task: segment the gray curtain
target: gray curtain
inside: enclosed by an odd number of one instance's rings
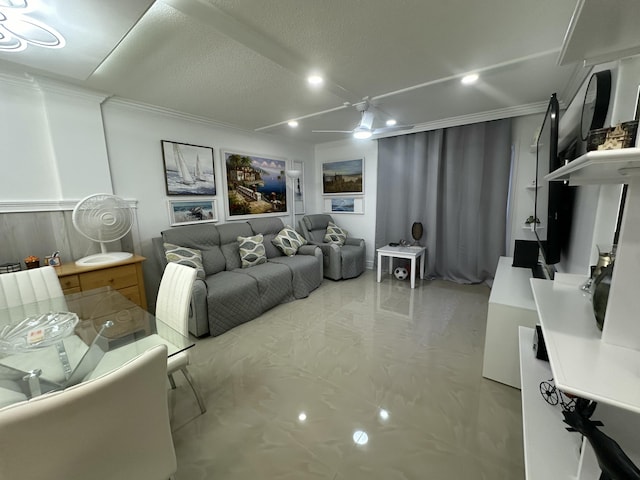
[[[411,227],[414,222],[422,222],[425,233],[420,243],[428,247],[427,270],[429,275],[461,283],[478,283],[493,278],[499,257],[505,254],[506,220],[511,162],[511,120],[507,119],[440,130],[380,139],[378,143],[378,175],[376,219],[376,248],[401,239],[411,241]]]

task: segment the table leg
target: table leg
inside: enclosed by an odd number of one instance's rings
[[[423,251],[421,255],[420,262],[420,278],[423,279],[424,279],[425,266],[425,252]]]
[[[390,255],[388,256],[389,260],[389,274],[393,275],[393,255]]]
[[[414,255],[411,259],[411,288],[414,289],[415,287],[415,280],[416,276],[415,272],[416,262],[416,258]]]
[[[377,264],[377,282],[380,283],[381,281],[381,272],[382,264],[381,266],[382,257],[381,253],[378,253]]]

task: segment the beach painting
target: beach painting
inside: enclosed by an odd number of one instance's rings
[[[364,159],[356,159],[343,161],[326,162],[322,164],[322,177],[323,195],[364,194]]]
[[[354,213],[354,207],[355,199],[351,197],[352,198],[344,197],[337,197],[335,198],[331,198],[331,211],[335,212]]]
[[[324,200],[324,212],[338,214],[364,214],[364,201],[363,197],[326,197]]]
[[[265,156],[235,152],[223,151],[225,166],[227,197],[226,205],[228,218],[253,218],[263,216],[279,216],[286,215],[289,211],[287,199],[287,179],[286,175],[287,163],[285,159],[270,158]]]
[[[169,217],[171,226],[176,226],[190,224],[213,222],[217,221],[217,209],[215,199],[204,200],[197,199],[195,200],[168,200]]]
[[[166,191],[167,195],[199,195],[216,196],[214,165],[214,152],[213,148],[163,140],[161,142],[163,155]]]

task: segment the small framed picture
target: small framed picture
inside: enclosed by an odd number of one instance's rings
[[[362,197],[332,197],[330,198],[324,198],[324,211],[328,213],[364,214],[364,202]]]
[[[168,200],[169,217],[171,226],[175,226],[200,223],[217,222],[217,208],[215,199],[203,200],[199,199],[193,200]]]

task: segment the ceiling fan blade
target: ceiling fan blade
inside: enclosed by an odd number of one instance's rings
[[[313,133],[344,133],[349,134],[354,132],[352,131],[334,130],[312,130]]]
[[[414,128],[414,125],[395,125],[395,126],[376,128],[373,132],[374,135],[379,134],[392,132],[396,131],[407,130]]]

